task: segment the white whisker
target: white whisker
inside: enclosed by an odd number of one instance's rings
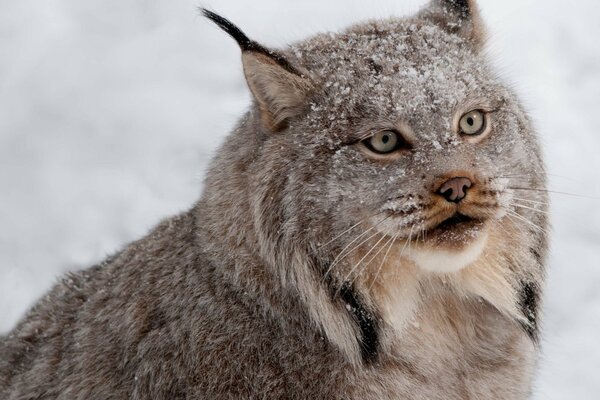
[[[348,250],[351,246],[369,233],[382,223],[392,216],[388,216],[373,226],[353,240],[341,250],[339,254],[335,258],[332,262],[325,274],[323,278],[324,279],[329,275],[333,268],[341,262],[345,258],[350,254],[359,248],[374,237],[380,233],[376,232],[372,235],[349,250]]]
[[[358,222],[335,237],[326,243],[319,246],[319,248],[327,246],[340,238],[351,231],[352,230],[357,227],[367,219],[371,217],[365,217]]]
[[[334,259],[328,269],[324,275],[323,279],[325,279],[329,274],[338,261],[339,258],[344,254],[346,250],[352,246],[355,243],[365,236],[371,231],[375,229],[375,225],[371,227],[359,235],[344,247],[338,254]]]
[[[585,195],[581,195],[572,193],[557,191],[550,190],[539,188],[534,188],[514,187],[507,187],[507,189],[516,190],[528,191],[532,191],[542,193],[556,194],[574,197],[581,198],[596,200],[600,200],[600,197],[589,196]]]
[[[546,202],[537,201],[526,199],[514,197],[513,196],[513,200],[521,201],[529,203],[542,205],[546,206],[550,204]]]
[[[411,229],[409,234],[408,247],[409,252],[411,251],[411,247],[412,237],[414,225],[413,226],[412,224]],[[402,253],[401,254],[402,256]]]
[[[545,230],[528,219],[518,214],[513,211],[508,211],[508,212],[507,216],[516,218],[522,222],[524,222],[529,225],[536,230],[541,233],[547,234],[546,230]]]
[[[514,202],[513,201],[512,206],[529,210],[547,215],[551,214],[547,211],[541,210],[527,206]]]
[[[379,245],[387,236],[383,235],[371,248],[356,264],[350,271],[343,280],[343,282],[345,282],[351,277],[354,272],[362,263]],[[364,265],[365,268],[371,263],[376,256],[380,253],[383,248],[383,245],[377,253],[376,253],[374,257],[370,259],[368,263]],[[350,284],[352,284],[356,278],[356,277],[351,280]]]
[[[395,235],[390,238],[390,240],[383,246],[388,248],[385,254],[384,255],[383,259],[378,268],[375,276],[369,287],[369,291],[371,290],[374,284],[377,280],[381,271],[382,268],[393,246],[393,244],[398,237],[398,235]]]

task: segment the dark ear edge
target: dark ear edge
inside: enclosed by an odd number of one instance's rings
[[[289,72],[301,76],[301,73],[282,55],[272,50],[266,48],[255,41],[250,39],[242,30],[230,21],[214,12],[204,8],[201,8],[201,13],[208,19],[215,23],[220,28],[236,41],[243,52],[249,51],[262,54],[270,58],[283,68]]]
[[[284,56],[277,52],[267,48],[252,40],[235,25],[228,20],[209,10],[202,9],[202,14],[216,24],[237,42],[242,51],[242,62],[247,83],[259,107],[263,126],[274,132],[280,131],[287,126],[289,120],[303,113],[306,107],[306,100],[313,87],[312,82],[309,77],[291,64]]]
[[[484,47],[487,37],[486,30],[477,5],[475,0],[432,0],[429,5],[422,11],[421,15],[450,32],[457,34],[469,40],[478,50]]]
[[[445,0],[440,3],[446,3],[448,8],[452,9],[463,18],[466,19],[470,18],[471,14],[472,6],[471,2],[468,0]]]

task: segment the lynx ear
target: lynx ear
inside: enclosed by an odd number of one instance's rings
[[[282,55],[261,45],[250,39],[236,26],[226,19],[208,10],[202,9],[203,14],[236,40],[242,51],[242,59],[245,76],[249,87],[260,108],[262,122],[269,130],[278,131],[282,129],[290,119],[301,114],[305,110],[307,103],[307,98],[312,89],[312,83],[299,69],[295,67]]]
[[[424,17],[432,21],[450,32],[458,34],[464,37],[474,44],[477,49],[481,49],[485,43],[486,37],[486,30],[475,0],[432,0],[430,4],[422,13]]]
[[[306,99],[312,88],[308,79],[278,63],[276,59],[259,52],[245,51],[242,56],[245,75],[249,86],[260,107],[263,122],[273,130],[280,130],[289,119],[301,114],[306,108]]]

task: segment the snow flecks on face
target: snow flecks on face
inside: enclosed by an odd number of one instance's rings
[[[386,202],[382,210],[389,211],[398,214],[408,214],[420,209],[421,207],[421,203],[411,196],[407,196],[402,198],[396,199]]]
[[[523,168],[537,168],[525,163],[530,145],[535,143],[524,113],[510,90],[504,87],[479,51],[462,37],[426,21],[408,18],[377,21],[355,26],[341,33],[322,34],[291,46],[286,53],[292,63],[305,71],[314,89],[309,97],[305,114],[291,121],[288,132],[273,139],[285,145],[287,138],[294,137],[294,154],[281,153],[281,158],[298,160],[295,167],[303,176],[292,181],[301,183],[298,192],[311,201],[310,213],[304,212],[302,219],[312,218],[315,225],[323,225],[317,210],[326,210],[327,217],[335,221],[330,237],[319,238],[319,242],[327,242],[362,219],[365,225],[387,236],[405,238],[419,234],[430,240],[437,225],[452,217],[454,211],[436,191],[445,177],[459,172],[475,178],[482,192],[488,191],[487,200],[497,203],[496,210],[479,211],[483,218],[502,217],[498,209],[510,207],[511,198],[506,189],[512,184],[496,178],[522,173]],[[490,133],[478,141],[462,136],[456,125],[461,116],[468,112],[481,109],[490,114]],[[395,130],[409,146],[387,157],[375,156],[363,141],[380,131]],[[467,225],[435,234],[439,240],[451,243],[448,248],[461,241],[476,243],[480,236],[479,225],[469,229]],[[354,239],[353,235],[342,236],[341,242]],[[481,188],[482,182],[494,184],[487,188]],[[479,216],[467,216],[476,220]]]
[[[430,144],[437,150],[442,150],[443,145],[458,146],[460,142],[450,127],[455,106],[487,85],[495,86],[486,64],[480,58],[460,37],[446,33],[436,26],[420,25],[402,20],[392,20],[354,28],[340,35],[326,34],[293,46],[291,52],[310,74],[320,92],[311,107],[307,123],[313,128],[326,126],[328,135],[337,135],[343,139],[351,135],[366,135],[368,131],[356,132],[362,127],[357,122],[366,120],[375,125],[405,123],[410,126],[419,140]]]

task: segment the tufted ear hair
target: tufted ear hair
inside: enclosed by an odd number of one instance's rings
[[[284,128],[290,119],[303,113],[308,105],[307,99],[312,89],[312,83],[305,73],[293,65],[281,54],[273,50],[269,49],[250,39],[236,26],[228,20],[208,10],[202,9],[203,15],[215,23],[235,40],[242,50],[242,62],[247,83],[260,109],[262,123],[267,128],[273,131],[278,131]]]
[[[432,0],[428,6],[421,12],[421,16],[435,23],[448,31],[459,35],[465,38],[474,45],[478,51],[484,46],[486,39],[486,30],[475,0]]]

